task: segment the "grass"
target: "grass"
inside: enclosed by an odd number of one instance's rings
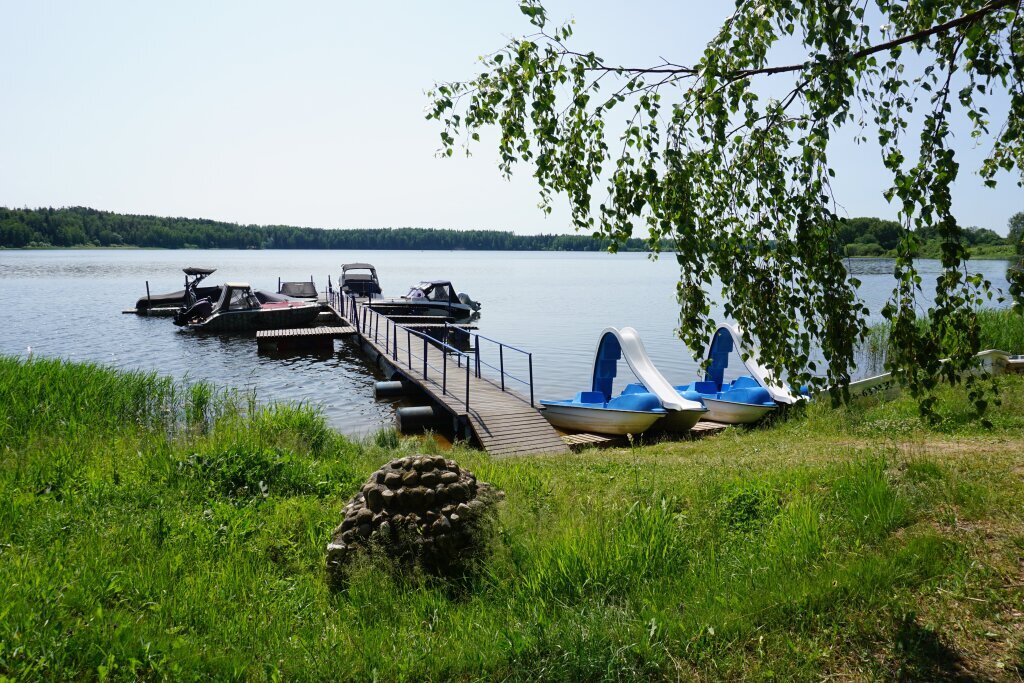
[[[332,593],[325,582],[323,550],[343,505],[373,469],[396,455],[435,450],[430,440],[400,440],[387,431],[355,444],[330,431],[312,406],[258,408],[242,396],[205,385],[179,386],[160,378],[56,361],[0,359],[0,656],[0,676],[22,679],[513,680],[947,678],[961,675],[1013,680],[1024,674],[1023,521],[1024,379],[1001,378],[1003,405],[992,410],[993,428],[983,431],[948,393],[943,398],[944,419],[937,427],[923,424],[910,400],[875,397],[836,411],[819,403],[766,429],[732,430],[704,441],[651,444],[568,456],[498,460],[458,447],[451,456],[506,492],[490,553],[478,573],[455,585],[417,574],[397,574],[369,561],[354,565],[346,591]]]

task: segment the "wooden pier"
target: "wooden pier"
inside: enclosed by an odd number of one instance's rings
[[[335,339],[354,335],[357,331],[350,325],[331,325],[302,328],[266,330],[258,331],[256,335],[258,349],[262,351],[282,351],[294,348],[298,346],[313,344],[320,342],[331,342]]]
[[[466,327],[439,323],[414,322],[402,324],[356,300],[337,297],[329,304],[338,318],[350,321],[361,344],[385,372],[412,382],[452,415],[457,433],[474,439],[489,454],[497,456],[540,454],[568,454],[570,449],[533,404],[532,387],[532,356],[512,347],[496,342],[499,366],[481,360],[479,347],[481,336],[475,334],[477,346],[472,354],[446,344],[448,335],[453,333],[465,336]],[[529,381],[514,376],[505,369],[505,354],[522,354],[529,363]],[[525,387],[532,394],[528,398],[510,389],[512,384]]]

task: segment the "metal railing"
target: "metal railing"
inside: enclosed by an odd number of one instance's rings
[[[458,325],[445,322],[446,332],[444,337],[448,340],[448,329],[455,329],[471,338],[475,338],[475,343],[473,344],[475,377],[482,378],[482,368],[488,368],[497,372],[502,392],[506,391],[506,378],[513,381],[518,382],[529,388],[530,400],[530,406],[534,407],[534,389],[532,353],[469,330]],[[514,375],[506,370],[505,361],[505,354],[506,350],[521,354],[526,357],[528,375],[526,379]],[[497,366],[482,359],[481,354],[481,339],[496,346],[498,355]]]
[[[484,368],[496,371],[499,386],[503,392],[508,391],[509,382],[517,382],[529,388],[530,407],[535,405],[532,353],[477,333],[456,324],[445,322],[443,339],[439,339],[396,322],[365,304],[360,305],[354,295],[342,296],[339,290],[330,296],[332,303],[364,337],[383,347],[387,356],[397,363],[402,363],[409,369],[421,370],[424,378],[428,378],[431,370],[441,374],[442,393],[448,395],[448,372],[449,356],[454,356],[458,370],[465,368],[465,406],[468,413],[470,402],[470,371],[476,378],[484,378]],[[527,378],[516,376],[506,369],[506,352],[511,352],[525,356],[527,365]],[[463,336],[467,339],[475,339],[471,355],[450,344],[453,332]],[[481,340],[497,349],[497,365],[481,356]],[[429,362],[429,348],[430,344],[442,351],[442,364],[439,368]],[[420,347],[420,343],[414,343],[413,337],[422,341],[422,354],[413,352],[413,346]],[[402,334],[406,343],[400,359],[399,339]]]
[[[449,357],[454,356],[458,369],[465,369],[464,403],[467,414],[470,407],[471,356],[443,341],[400,324],[367,306],[358,306],[355,297],[348,297],[343,309],[349,322],[357,328],[362,335],[384,349],[384,355],[400,366],[404,364],[408,369],[421,371],[424,380],[430,379],[431,371],[441,376],[442,395],[449,395],[448,378]],[[441,366],[430,363],[430,346],[440,349]],[[400,349],[399,341],[404,336],[405,349]]]

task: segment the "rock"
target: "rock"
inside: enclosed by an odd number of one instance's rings
[[[383,509],[383,499],[382,492],[379,487],[375,487],[366,492],[366,503],[370,510],[377,512]]]
[[[455,573],[485,548],[481,524],[484,513],[501,494],[458,466],[457,462],[438,456],[413,456],[394,460],[372,474],[358,492],[343,508],[343,520],[334,530],[326,551],[326,563],[332,582],[337,581],[354,552],[378,549],[397,561],[418,563],[428,570],[441,574]]]

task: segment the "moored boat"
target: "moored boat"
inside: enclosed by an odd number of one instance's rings
[[[580,392],[572,399],[557,401],[542,400],[542,413],[553,425],[564,429],[616,435],[639,434],[656,426],[667,431],[680,432],[689,430],[707,410],[702,403],[680,396],[653,365],[636,330],[629,327],[619,329],[611,327],[603,331],[596,350],[590,391]],[[634,375],[643,383],[629,384],[619,396],[611,396],[619,359],[625,359]]]
[[[343,296],[354,296],[358,298],[381,299],[382,291],[375,267],[368,263],[350,263],[342,265],[342,271],[339,286]]]
[[[169,293],[147,295],[138,299],[135,305],[135,312],[141,315],[148,315],[160,310],[174,311],[186,304],[190,290],[196,298],[189,305],[197,299],[202,298],[218,299],[220,294],[220,286],[199,287],[199,283],[204,279],[216,271],[216,269],[187,267],[182,269],[185,274],[185,289]]]
[[[388,315],[429,316],[437,316],[451,318],[458,321],[467,321],[477,316],[482,305],[478,302],[474,301],[465,293],[457,293],[450,281],[444,280],[435,280],[431,281],[423,281],[411,288],[407,294],[399,298],[383,299],[372,302],[373,308]]]
[[[219,300],[215,304],[208,299],[201,299],[175,317],[175,324],[206,332],[239,332],[300,327],[313,321],[319,313],[319,304],[311,302],[289,301],[261,302],[247,283],[227,283],[222,286]]]
[[[716,330],[708,346],[707,356],[709,363],[704,380],[674,387],[682,397],[701,401],[709,408],[705,419],[728,424],[749,424],[757,422],[782,405],[794,404],[799,399],[784,385],[771,379],[768,371],[760,365],[757,349],[748,347],[744,342],[740,328],[729,324],[721,324]],[[725,381],[725,373],[729,365],[729,357],[734,351],[738,353],[747,373],[729,382]]]
[[[677,391],[685,398],[702,401],[708,410],[705,419],[726,424],[749,424],[757,422],[778,407],[766,389],[762,387],[750,376],[741,376],[730,383],[719,386],[709,381],[700,381],[676,387]]]
[[[649,393],[622,395],[606,401],[603,392],[595,391],[578,392],[574,399],[560,400],[541,400],[542,414],[553,425],[567,430],[615,435],[638,434],[645,432],[657,422],[664,419],[667,413],[655,396]]]
[[[319,295],[312,277],[309,281],[278,281],[278,289],[277,294],[290,299],[298,299],[317,302]]]

